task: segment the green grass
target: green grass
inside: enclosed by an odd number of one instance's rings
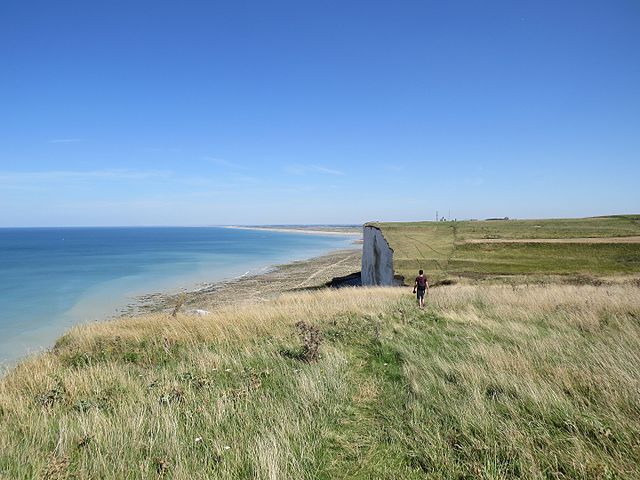
[[[433,281],[469,276],[478,277],[497,275],[541,274],[582,274],[605,275],[634,273],[640,271],[640,243],[516,243],[508,240],[539,239],[553,239],[616,238],[640,235],[640,216],[635,215],[575,219],[440,222],[392,223],[378,223],[394,252],[394,265],[396,272],[411,280],[419,269],[424,269]],[[506,243],[469,243],[483,240],[502,240]]]
[[[622,273],[640,273],[640,244],[596,244],[582,243],[570,244],[530,243],[480,244],[463,244],[456,247],[455,255],[449,261],[447,271],[453,275],[494,274],[528,274],[535,273],[558,274],[577,273],[607,275]]]
[[[429,273],[432,278],[442,278],[447,276],[449,261],[454,252],[455,246],[455,231],[453,223],[443,222],[422,222],[418,223],[389,223],[379,224],[385,237],[394,251],[394,269],[406,278],[412,278],[416,273],[418,269],[423,269]]]
[[[203,318],[161,315],[99,323],[76,328],[59,341],[55,350],[25,361],[0,381],[0,478],[118,479],[291,478],[305,479],[534,478],[639,478],[640,450],[640,283],[620,281],[599,286],[552,286],[456,285],[432,289],[427,310],[416,309],[413,297],[403,289],[353,289],[299,293],[257,306],[228,308]],[[302,348],[295,324],[299,319],[318,327],[323,338],[318,362],[307,362],[294,353]]]
[[[622,215],[618,216],[597,217],[573,219],[518,220],[502,221],[490,221],[456,222],[457,236],[458,241],[484,238],[488,239],[499,238],[511,239],[534,238],[558,238],[619,237],[640,235],[640,215]]]

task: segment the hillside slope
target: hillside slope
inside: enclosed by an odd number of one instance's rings
[[[623,280],[600,286],[565,286],[452,285],[433,289],[427,310],[416,310],[412,296],[404,289],[364,289],[324,290],[286,295],[260,305],[223,308],[206,317],[157,315],[79,326],[60,340],[53,351],[25,361],[0,381],[0,478],[156,479],[319,478],[637,478],[640,461],[640,370],[640,283]]]

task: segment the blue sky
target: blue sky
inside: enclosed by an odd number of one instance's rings
[[[433,218],[436,210],[460,219],[499,216],[534,218],[640,212],[640,3],[636,0],[596,1],[237,1],[122,1],[94,2],[6,0],[0,3],[0,226],[269,224],[274,223],[359,223],[371,220],[420,220]]]

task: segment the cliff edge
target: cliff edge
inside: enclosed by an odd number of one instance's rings
[[[363,286],[383,286],[402,285],[404,279],[395,275],[393,264],[393,250],[388,243],[379,227],[373,225],[365,224],[363,227],[363,244],[362,259],[361,280]]]

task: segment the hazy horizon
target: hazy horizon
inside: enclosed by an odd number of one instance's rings
[[[0,229],[18,229],[22,228],[26,229],[33,228],[53,229],[58,228],[64,229],[81,228],[183,228],[205,228],[216,227],[220,228],[237,227],[315,227],[323,227],[327,226],[344,227],[353,227],[362,226],[367,223],[372,222],[423,222],[436,221],[435,218],[430,219],[426,218],[417,218],[409,220],[385,219],[372,219],[357,223],[269,223],[253,223],[207,224],[126,224],[100,225],[96,224],[74,225],[36,225],[14,226],[0,226]],[[593,218],[615,216],[638,215],[638,212],[626,212],[624,213],[615,213],[600,215],[593,215],[569,217],[508,217],[509,220],[543,220],[568,219]],[[450,219],[441,215],[440,218],[445,218],[445,221],[472,221],[503,220],[505,216],[496,215],[479,218],[457,218],[452,215]]]

